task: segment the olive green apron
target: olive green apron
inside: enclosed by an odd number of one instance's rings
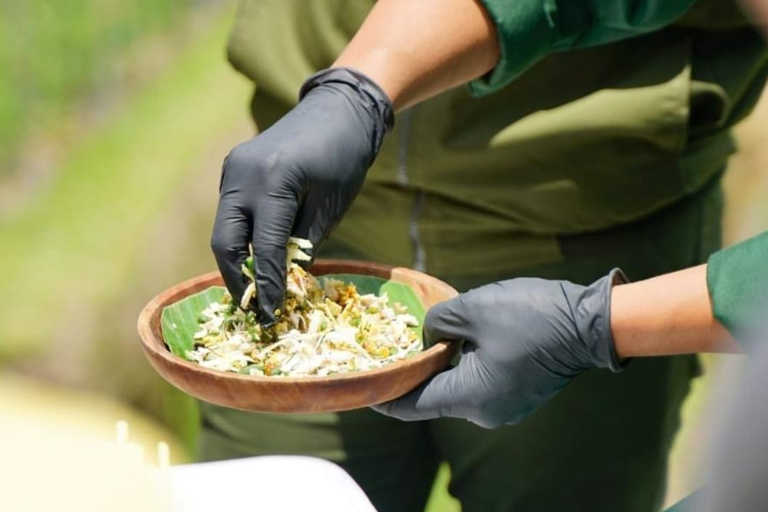
[[[720,170],[735,147],[728,128],[745,115],[757,100],[768,68],[763,37],[748,26],[730,1],[703,0],[673,27],[615,44],[551,55],[503,90],[481,98],[472,98],[466,88],[457,88],[399,115],[393,133],[387,138],[363,190],[335,235],[364,255],[440,273],[485,274],[564,260],[555,235],[596,231],[639,219],[696,192]],[[252,112],[260,127],[267,127],[295,104],[298,88],[307,75],[332,63],[366,15],[374,0],[243,0],[228,49],[234,66],[257,83]]]

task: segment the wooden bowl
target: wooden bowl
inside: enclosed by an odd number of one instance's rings
[[[447,366],[459,347],[457,343],[439,342],[417,355],[377,369],[320,377],[305,377],[297,378],[250,376],[207,369],[172,354],[164,343],[161,328],[161,315],[164,307],[210,287],[223,285],[220,273],[214,272],[186,281],[163,292],[149,302],[139,315],[138,328],[144,351],[153,367],[166,380],[184,392],[204,401],[227,407],[249,411],[274,412],[324,412],[348,410],[377,404],[402,396]],[[447,284],[431,276],[406,268],[396,268],[380,264],[346,260],[317,260],[310,271],[316,275],[339,273],[370,275],[405,283],[411,286],[426,308],[457,295],[457,291]]]

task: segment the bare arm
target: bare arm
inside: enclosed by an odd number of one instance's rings
[[[707,264],[647,280],[614,288],[611,303],[611,328],[618,357],[629,357],[711,352],[739,352],[739,345],[720,322],[714,318],[707,283]],[[750,11],[758,24],[768,35],[768,3],[763,0],[741,0],[745,8]]]
[[[707,265],[700,266],[625,285],[618,286],[613,289],[611,304],[611,327],[617,354],[620,358],[710,352],[739,352],[739,346],[724,327],[714,319],[706,281]]]
[[[494,67],[499,57],[499,50],[494,26],[481,4],[476,0],[379,0],[356,35],[334,64],[334,67],[350,67],[362,72],[380,85],[399,110],[483,75]]]
[[[611,328],[618,357],[628,357],[710,352],[739,352],[739,345],[723,326],[713,316],[711,303],[707,285],[707,264],[647,280],[614,288],[611,303]],[[741,0],[745,8],[750,11],[758,25],[768,36],[768,3],[763,0]]]
[[[763,0],[742,0],[745,10],[753,16],[753,20],[757,23],[766,35],[768,35],[768,3]]]

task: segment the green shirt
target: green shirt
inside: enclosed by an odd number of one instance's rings
[[[571,0],[567,2],[558,2],[552,0],[482,0],[495,25],[500,45],[500,60],[491,74],[471,84],[472,92],[479,95],[497,91],[516,78],[533,64],[553,52],[578,49],[607,44],[658,30],[676,21],[695,4],[697,0],[650,0],[641,2],[626,0]]]
[[[737,337],[752,325],[759,317],[760,308],[768,305],[768,232],[714,254],[708,260],[707,282],[715,318]]]

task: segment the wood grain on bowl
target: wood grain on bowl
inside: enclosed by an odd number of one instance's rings
[[[220,274],[216,272],[188,280],[161,293],[146,305],[139,316],[138,327],[143,349],[153,367],[166,380],[183,391],[204,401],[227,407],[249,411],[272,412],[325,412],[346,410],[369,406],[396,398],[412,390],[427,379],[445,368],[458,349],[458,343],[439,342],[415,356],[377,369],[319,377],[270,377],[250,376],[207,369],[172,354],[163,341],[161,319],[163,308],[209,287],[223,285]],[[317,260],[310,271],[316,275],[345,273],[376,276],[410,285],[426,308],[457,295],[457,291],[443,281],[414,270],[373,263],[347,260]]]

